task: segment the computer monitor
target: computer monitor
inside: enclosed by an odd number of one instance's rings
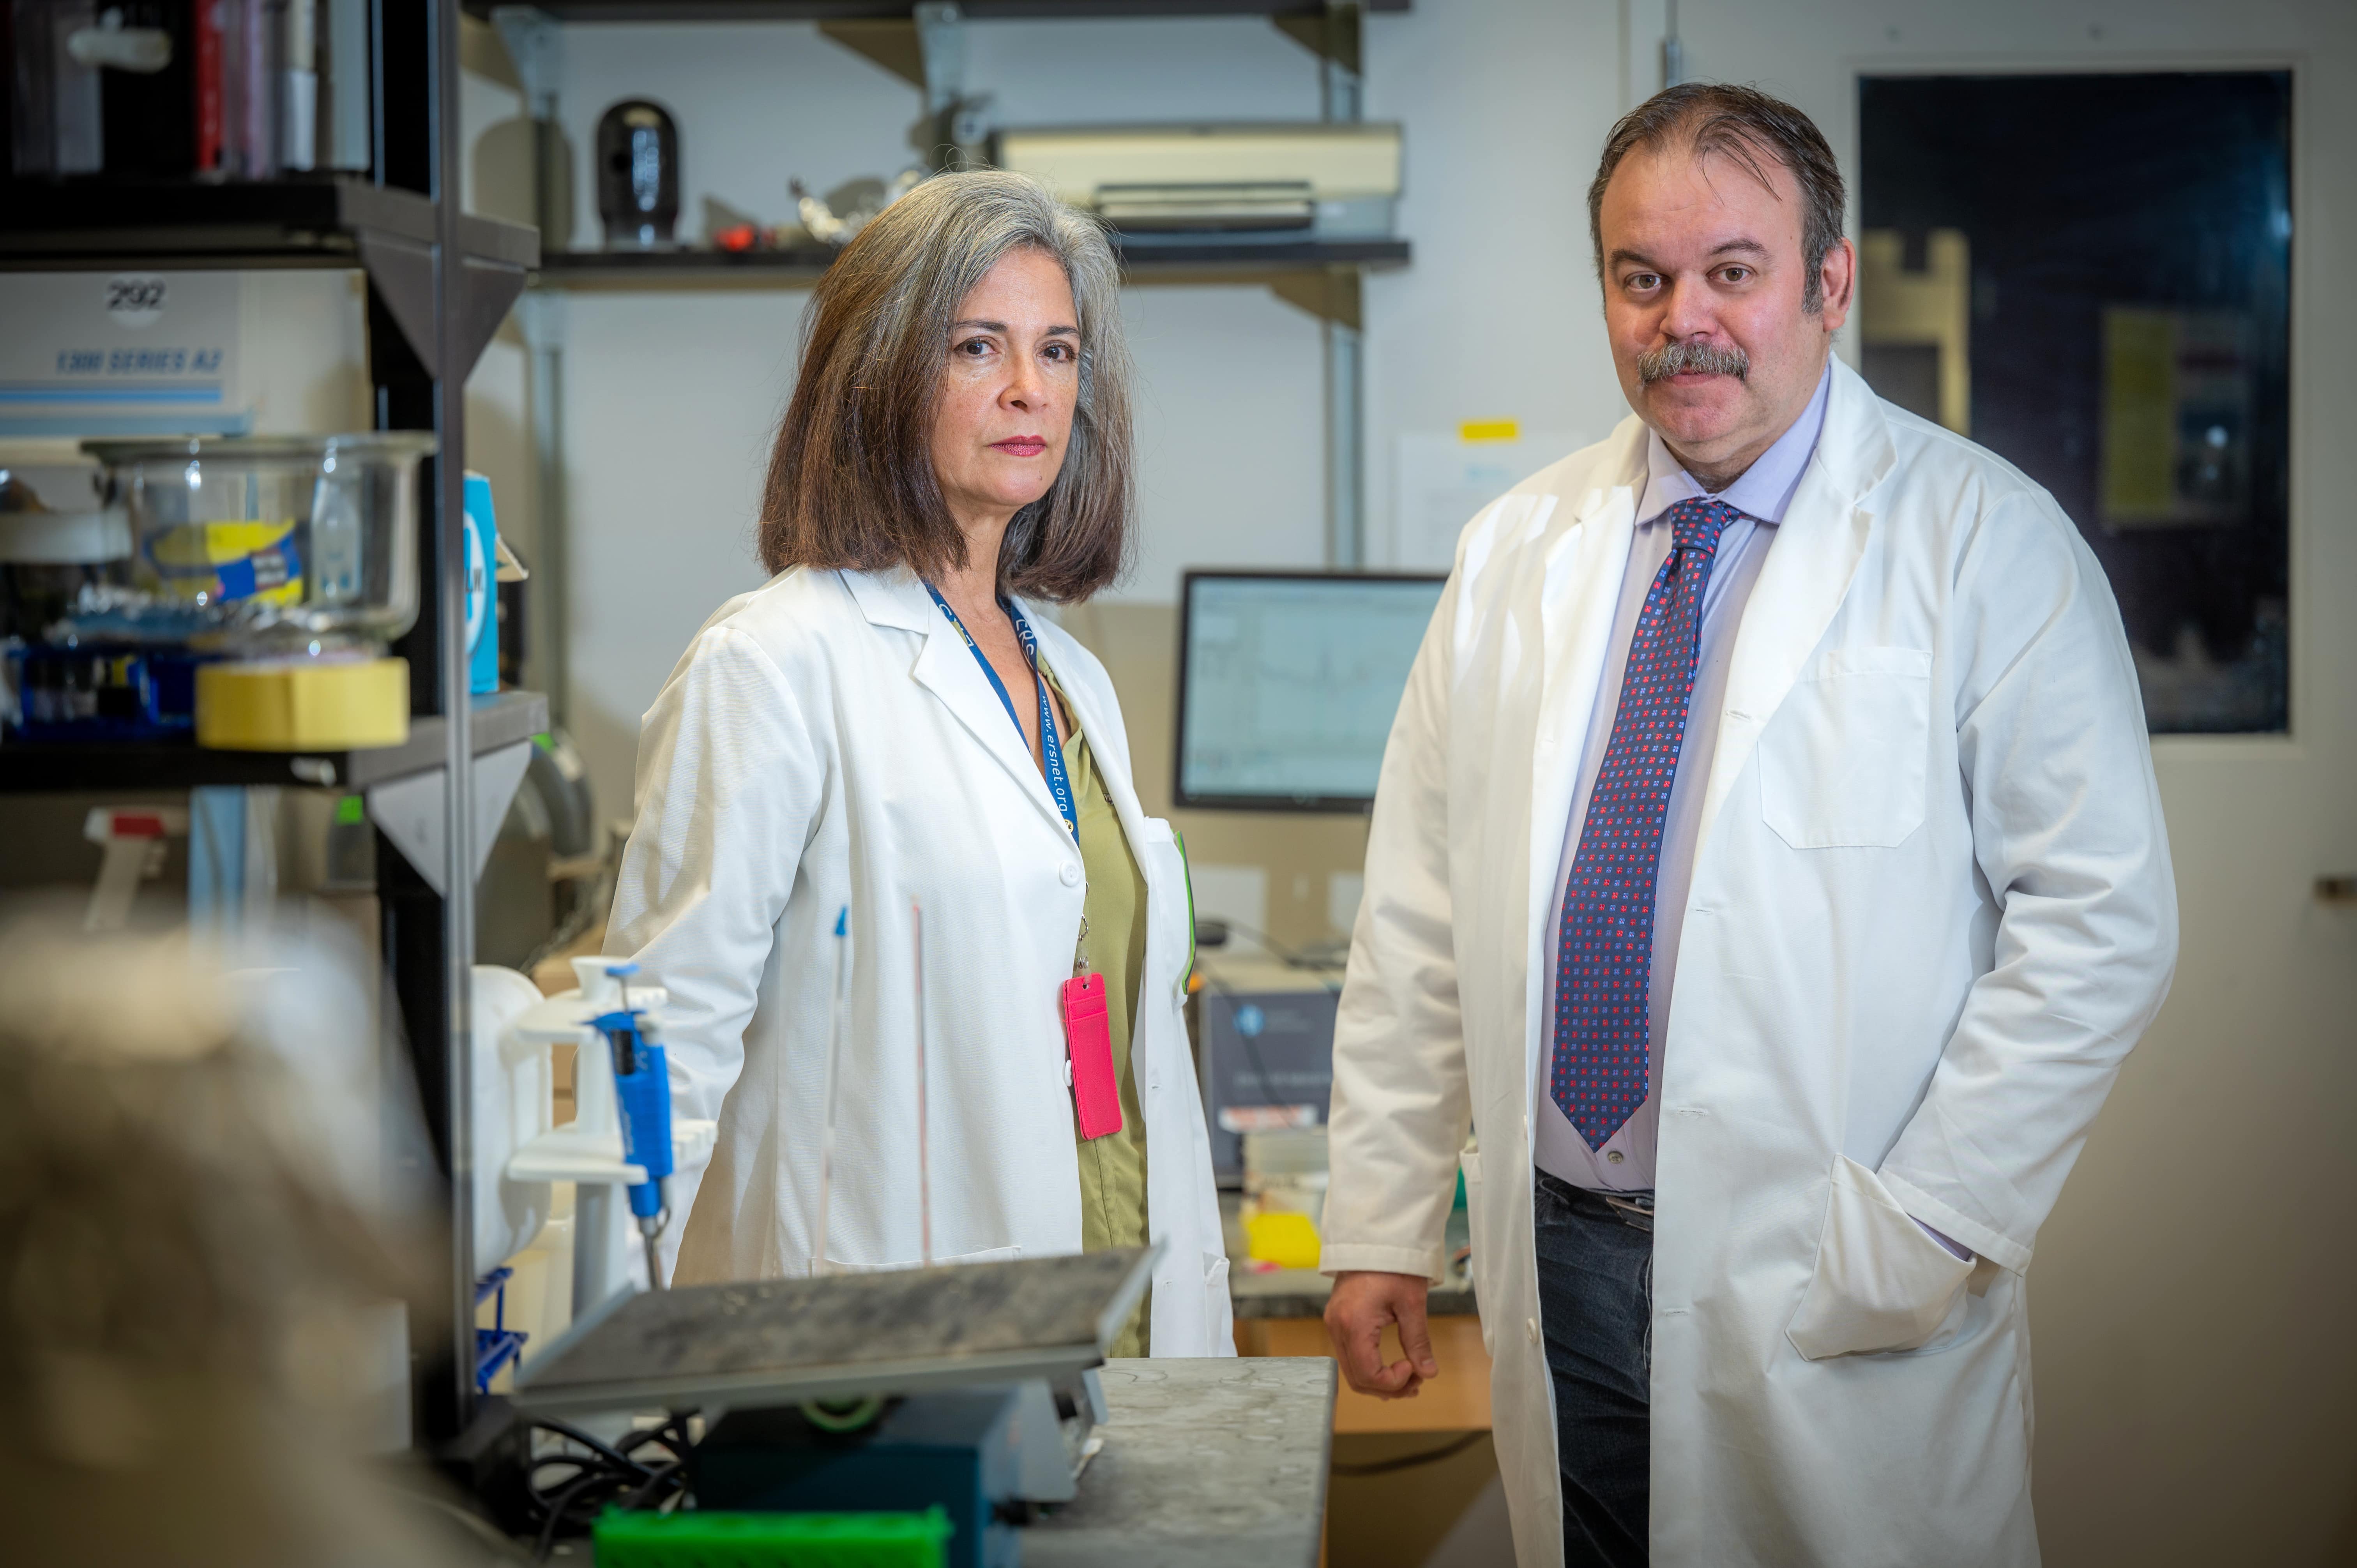
[[[1183,807],[1248,810],[1359,811],[1372,803],[1386,743],[1412,664],[1446,581],[1440,575],[1198,571],[1184,577],[1177,716],[1175,802]]]

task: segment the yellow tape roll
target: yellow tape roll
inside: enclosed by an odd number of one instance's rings
[[[216,662],[199,667],[196,682],[196,727],[199,745],[210,748],[269,751],[363,748],[398,745],[408,739],[409,682],[406,660],[391,657],[361,661]]]

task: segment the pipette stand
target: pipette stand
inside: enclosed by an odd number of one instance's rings
[[[572,960],[580,987],[548,999],[525,1013],[512,1026],[514,1037],[544,1049],[568,1044],[575,1046],[576,1119],[535,1136],[514,1152],[506,1167],[510,1179],[526,1182],[567,1181],[576,1184],[574,1229],[573,1314],[578,1318],[629,1285],[634,1231],[626,1232],[624,1189],[648,1180],[643,1167],[625,1161],[609,1047],[591,1021],[623,1005],[623,985],[606,972],[613,959],[594,957]],[[688,1172],[701,1167],[715,1144],[716,1122],[674,1116],[672,1122],[675,1168]],[[659,1024],[668,995],[661,986],[630,984],[627,1002]],[[669,1222],[674,1228],[685,1224],[685,1213],[676,1213]]]

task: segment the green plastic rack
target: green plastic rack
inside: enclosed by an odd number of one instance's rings
[[[593,1527],[597,1568],[942,1568],[952,1527],[944,1510],[936,1507],[924,1512],[797,1513],[686,1511],[664,1514],[608,1509]]]

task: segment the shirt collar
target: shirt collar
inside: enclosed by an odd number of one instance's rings
[[[1832,378],[1830,360],[1810,402],[1798,418],[1743,475],[1715,498],[1757,521],[1772,525],[1781,522],[1816,446],[1824,422]],[[1653,521],[1677,502],[1711,494],[1683,468],[1658,433],[1648,431],[1648,481],[1635,520],[1640,527]]]

